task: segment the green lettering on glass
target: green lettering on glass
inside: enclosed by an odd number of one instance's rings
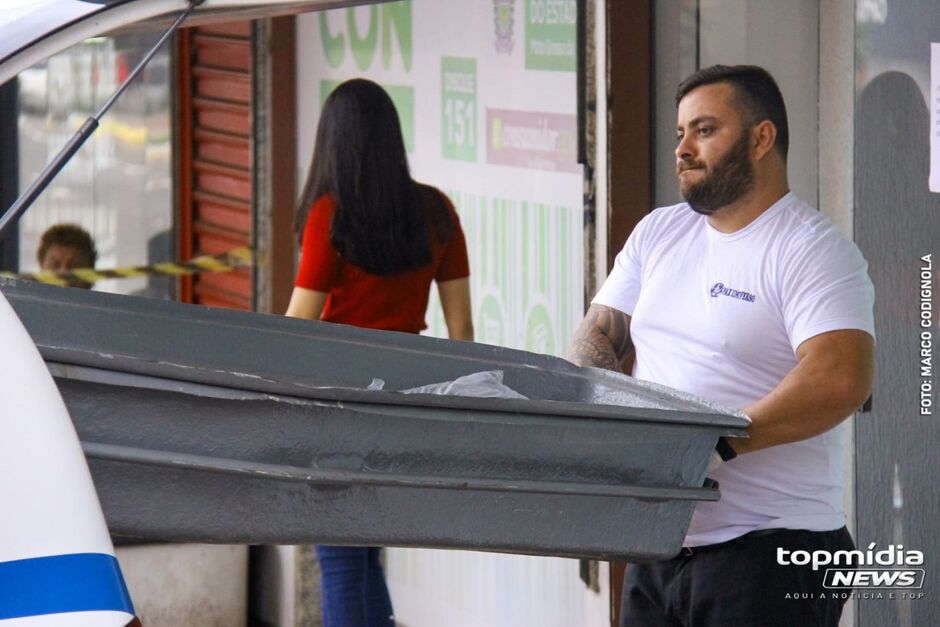
[[[491,136],[491,143],[493,150],[499,151],[502,147],[502,122],[500,117],[495,117],[492,119]]]
[[[576,71],[576,39],[577,5],[576,0],[525,0],[525,68],[530,70]]]
[[[393,3],[382,6],[382,53],[383,65],[386,70],[390,67],[392,54],[391,35],[393,27],[405,71],[410,71],[412,66],[412,3],[409,1]]]
[[[326,13],[321,11],[319,16],[320,34],[326,59],[329,65],[333,68],[337,68],[342,64],[345,50],[345,40],[343,34],[332,35],[330,31]]]
[[[539,303],[535,305],[529,313],[526,322],[526,340],[525,349],[529,351],[544,354],[551,354],[555,353],[554,332],[551,316],[544,304]]]
[[[442,145],[442,154],[444,158],[474,162],[477,158],[477,148],[476,59],[470,58],[442,57],[441,61]]]
[[[357,67],[362,71],[367,70],[372,63],[376,52],[378,33],[378,7],[374,5],[369,7],[369,24],[367,34],[364,38],[360,37],[355,18],[355,9],[351,8],[347,9],[347,29],[351,48]]]
[[[480,307],[477,320],[475,324],[478,341],[499,346],[505,346],[507,338],[507,322],[503,304],[501,298],[502,294],[492,293],[485,296]]]

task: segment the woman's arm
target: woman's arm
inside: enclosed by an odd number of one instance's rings
[[[324,307],[327,296],[327,293],[294,286],[290,301],[285,315],[291,317],[315,320],[319,319]]]
[[[465,277],[446,281],[438,282],[438,291],[450,339],[473,341],[474,337],[471,308],[469,278]]]

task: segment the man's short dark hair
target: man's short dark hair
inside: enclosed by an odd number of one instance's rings
[[[94,267],[97,257],[97,252],[93,241],[89,233],[79,226],[74,224],[58,224],[50,227],[42,234],[39,246],[37,250],[37,260],[41,266],[48,250],[52,245],[66,246],[76,248],[88,262],[88,267]]]
[[[786,109],[782,95],[773,77],[762,67],[750,65],[738,65],[732,66],[714,65],[699,70],[687,77],[679,86],[676,93],[676,107],[690,91],[702,86],[719,83],[727,83],[734,87],[737,104],[740,108],[745,124],[753,126],[765,120],[772,122],[777,130],[775,146],[785,162],[788,153],[789,137]]]

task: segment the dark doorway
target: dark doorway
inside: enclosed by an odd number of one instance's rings
[[[935,405],[940,395],[933,391],[932,416],[921,413],[921,385],[927,381],[935,389],[937,376],[922,377],[921,366],[923,334],[936,342],[937,314],[921,318],[922,268],[931,265],[921,258],[932,254],[933,273],[924,273],[930,293],[937,294],[940,257],[940,194],[929,192],[930,132],[930,64],[930,43],[940,40],[940,15],[934,0],[914,0],[886,5],[883,13],[870,6],[858,10],[855,191],[856,197],[855,225],[856,239],[868,261],[876,292],[875,314],[877,339],[876,378],[871,408],[859,415],[856,424],[856,477],[857,545],[864,550],[876,542],[876,551],[903,544],[903,551],[922,551],[926,577],[921,590],[896,590],[892,600],[883,589],[884,598],[860,598],[858,604],[858,626],[867,627],[886,625],[912,626],[940,624],[940,602],[933,565],[940,562],[940,545],[935,527],[940,516],[940,496],[934,484],[940,472],[940,412]],[[905,598],[901,593],[914,593],[914,599]]]

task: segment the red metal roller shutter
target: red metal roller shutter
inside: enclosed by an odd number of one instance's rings
[[[234,248],[252,245],[252,169],[251,165],[252,75],[251,25],[248,21],[182,30],[179,40],[179,182],[180,198],[179,209],[180,257],[184,260],[203,254],[219,254]],[[244,268],[228,273],[206,273],[182,282],[181,299],[188,302],[247,310],[252,308],[252,281],[250,269]]]

